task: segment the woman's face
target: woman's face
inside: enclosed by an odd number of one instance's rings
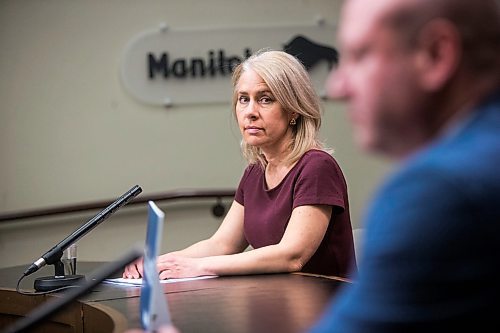
[[[246,70],[241,75],[236,87],[236,94],[237,98],[235,110],[238,123],[243,139],[247,144],[261,148],[264,152],[276,150],[281,151],[288,146],[292,138],[292,131],[289,123],[291,119],[291,115],[284,111],[280,104],[278,103],[265,82],[257,73],[252,70]]]

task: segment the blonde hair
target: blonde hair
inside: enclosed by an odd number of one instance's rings
[[[233,90],[232,111],[236,113],[237,95],[236,87],[243,72],[251,70],[258,74],[265,82],[274,96],[285,112],[297,114],[296,125],[292,127],[293,139],[290,144],[290,152],[285,161],[288,165],[295,163],[306,152],[311,149],[324,149],[323,143],[319,141],[318,135],[321,124],[321,113],[320,100],[314,89],[309,76],[304,66],[293,56],[283,51],[261,50],[254,54],[236,67],[232,77]],[[259,147],[249,145],[242,140],[241,145],[243,155],[249,164],[260,163],[263,168],[268,164]]]

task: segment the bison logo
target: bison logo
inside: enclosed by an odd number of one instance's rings
[[[331,47],[317,44],[300,35],[295,37],[288,43],[284,45],[284,51],[294,56],[300,60],[306,68],[308,70],[312,69],[315,65],[321,61],[327,61],[330,69],[335,65],[338,64],[338,51]]]

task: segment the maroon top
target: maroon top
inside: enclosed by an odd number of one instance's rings
[[[244,206],[244,231],[246,239],[253,248],[258,248],[279,243],[283,236],[292,212],[295,207],[306,205],[333,205],[332,214],[327,231],[319,247],[315,253],[302,269],[303,272],[327,275],[346,276],[355,268],[352,229],[350,218],[346,183],[340,168],[332,156],[321,150],[311,150],[305,153],[280,183],[275,188],[268,190],[263,169],[259,164],[249,165],[244,172],[235,196],[235,200]]]

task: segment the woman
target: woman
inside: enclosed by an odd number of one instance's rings
[[[355,268],[352,229],[350,222],[346,183],[339,167],[331,155],[325,151],[317,137],[321,122],[320,103],[305,68],[296,58],[282,51],[263,51],[252,56],[236,67],[233,73],[233,110],[242,134],[242,151],[249,163],[242,177],[233,203],[220,227],[212,237],[194,244],[183,250],[165,254],[158,258],[158,267],[161,279],[210,275],[227,275],[290,272],[304,272],[328,275],[345,276]],[[125,268],[123,277],[138,278],[142,270],[142,261]],[[250,245],[252,250],[244,251]]]

